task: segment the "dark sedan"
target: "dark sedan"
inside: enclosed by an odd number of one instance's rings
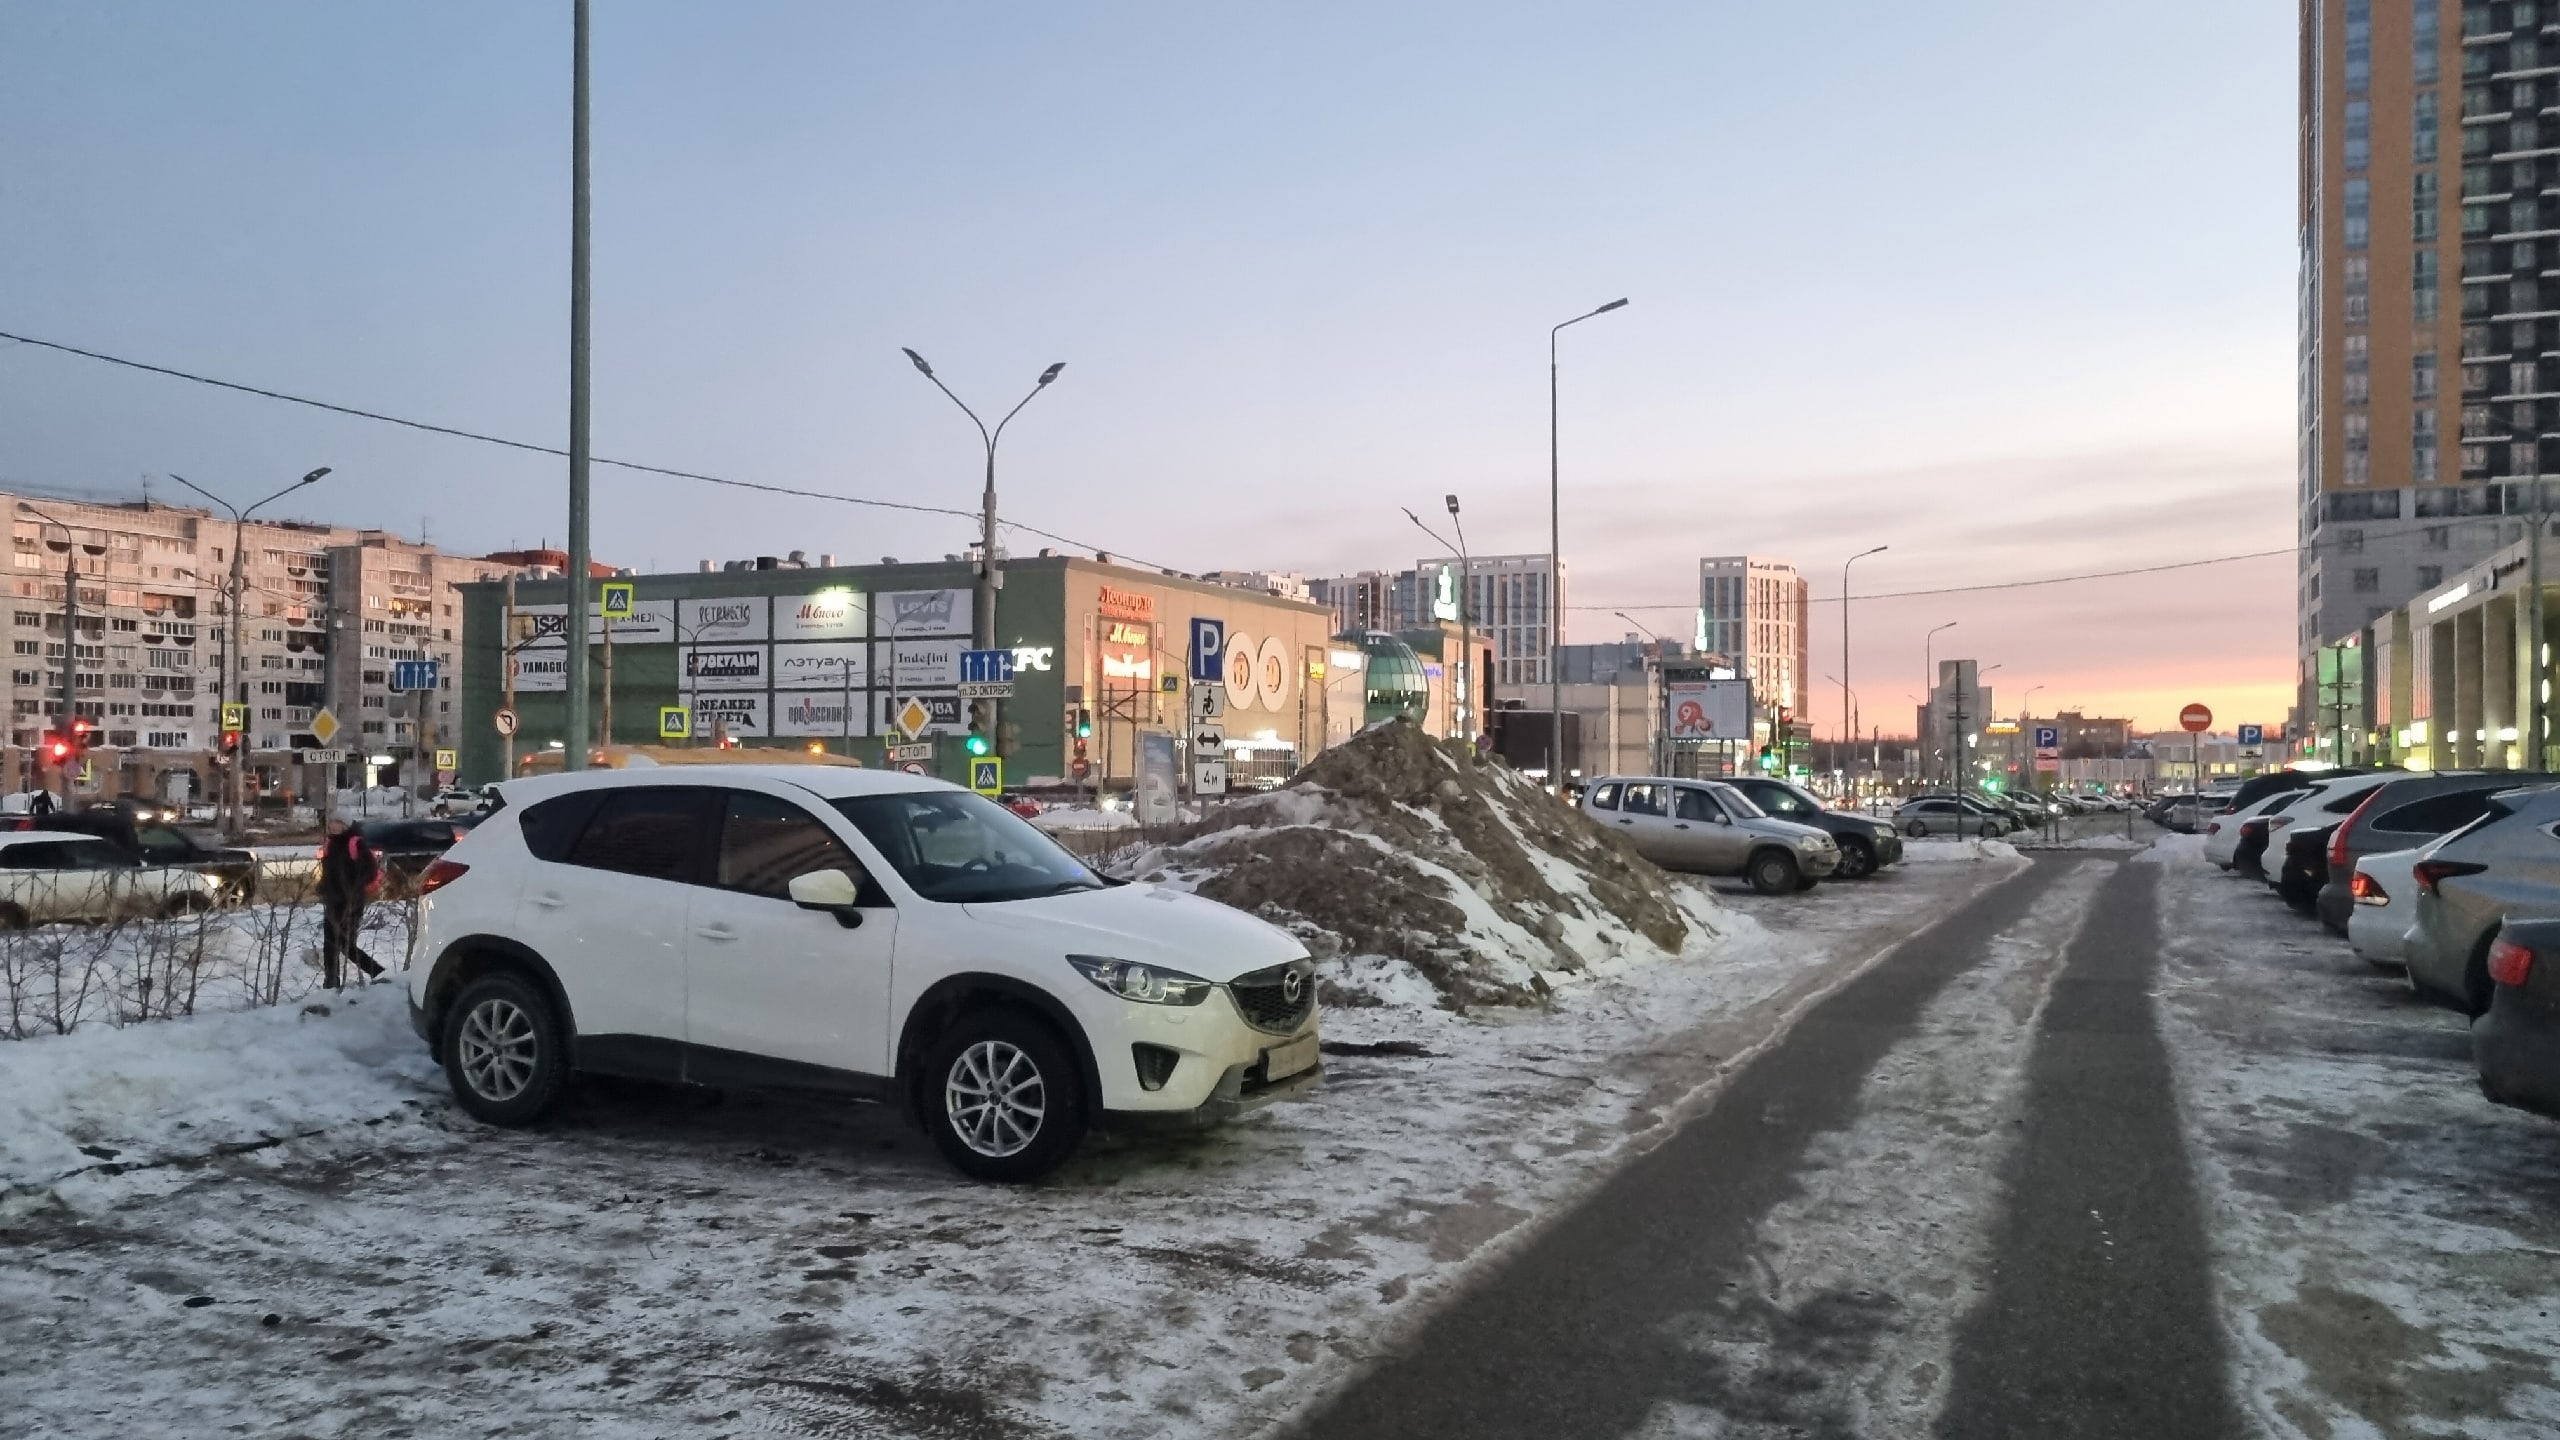
[[[2493,987],[2489,1007],[2472,1028],[2473,1047],[2483,1092],[2492,1100],[2560,1116],[2560,920],[2526,920],[2505,925],[2488,951],[2487,971]]]
[[[1763,777],[1731,777],[1725,782],[1741,791],[1771,817],[1819,828],[1831,835],[1841,852],[1841,863],[1833,879],[1863,879],[1902,859],[1903,839],[1893,826],[1863,816],[1829,808],[1808,791],[1789,782]]]

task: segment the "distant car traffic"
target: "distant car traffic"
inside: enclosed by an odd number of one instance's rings
[[[196,870],[212,881],[217,899],[234,903],[249,899],[256,882],[258,862],[253,852],[241,848],[209,846],[177,827],[151,819],[137,823],[131,816],[143,812],[125,807],[94,806],[47,816],[8,815],[0,818],[0,831],[17,832],[40,830],[90,835],[113,844],[139,865]]]
[[[1627,839],[1641,855],[1665,868],[1719,876],[1741,876],[1764,895],[1810,888],[1839,869],[1842,852],[1832,836],[1813,826],[1770,817],[1737,788],[1719,781],[1608,775],[1592,781],[1580,805],[1589,818]]]
[[[185,915],[211,909],[219,897],[214,881],[189,869],[143,865],[118,846],[97,836],[67,831],[32,830],[0,833],[0,930],[61,921],[108,921],[138,917]]]
[[[795,1088],[896,1104],[924,1124],[947,1160],[974,1178],[1024,1182],[1056,1168],[1097,1125],[1210,1121],[1305,1090],[1321,1079],[1315,973],[1306,945],[1282,929],[1194,894],[1105,880],[1005,808],[945,782],[876,769],[744,765],[587,771],[506,782],[502,807],[428,868],[408,983],[413,1023],[437,1054],[464,1109],[490,1123],[528,1125],[550,1111],[572,1069],[702,1085]]]

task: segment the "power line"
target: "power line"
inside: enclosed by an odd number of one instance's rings
[[[2305,548],[2321,548],[2315,544],[2109,571],[1962,586],[1853,595],[1849,600],[1907,598],[2017,589],[2159,573],[2300,553]],[[1692,601],[1645,604],[1592,604],[1567,606],[1567,610],[1692,610],[1698,607]],[[1809,595],[1809,604],[1840,603],[1839,595]]]
[[[565,458],[567,450],[354,407],[117,356],[45,339],[0,331],[0,339],[94,360],[106,364],[376,422],[533,453]],[[980,518],[977,511],[823,492],[596,456],[590,462],[637,472],[771,494],[925,514],[952,516],[973,521]],[[1103,554],[1108,549],[1016,521],[999,519],[999,525],[1084,550]],[[1151,568],[1167,568],[1136,557],[1124,557]]]

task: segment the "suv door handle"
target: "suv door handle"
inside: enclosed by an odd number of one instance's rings
[[[1634,823],[1632,819],[1625,818],[1621,818],[1616,822],[1622,825],[1631,825]]]
[[[697,927],[695,932],[698,937],[716,941],[728,941],[737,938],[737,933],[732,927],[722,924]]]
[[[565,896],[555,893],[537,893],[531,897],[531,902],[546,909],[556,909],[565,906],[567,902]]]

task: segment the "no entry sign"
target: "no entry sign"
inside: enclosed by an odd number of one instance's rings
[[[2200,733],[2210,729],[2213,717],[2209,708],[2201,703],[2187,705],[2181,712],[2180,721],[2183,728],[2189,732]]]

